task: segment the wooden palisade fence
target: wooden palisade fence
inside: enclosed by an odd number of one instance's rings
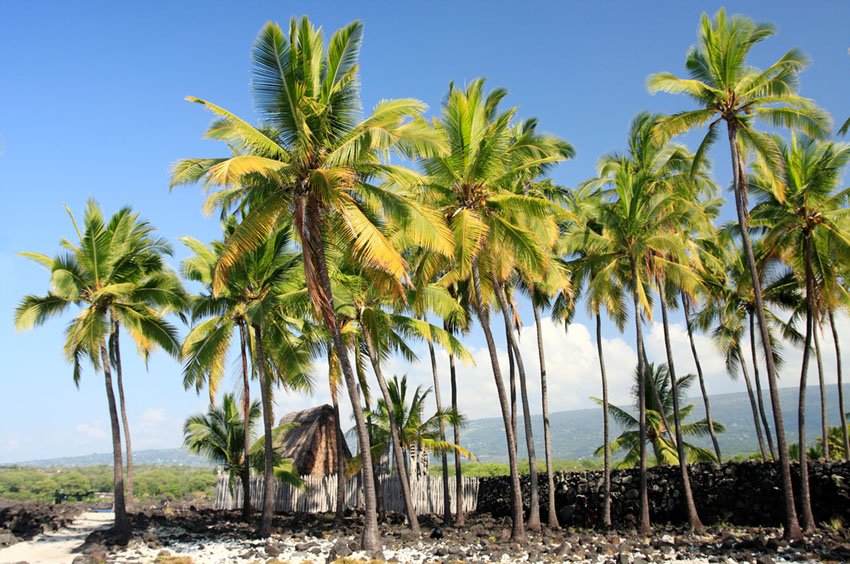
[[[334,511],[336,507],[337,474],[323,477],[303,476],[304,487],[298,488],[275,481],[275,511],[283,513],[321,513]],[[417,514],[440,514],[443,509],[443,484],[441,476],[430,476],[411,480],[411,489]],[[227,475],[219,474],[217,482],[214,508],[230,510],[242,507],[242,487],[239,478],[229,488]],[[382,485],[386,510],[402,513],[404,509],[399,480],[397,476],[384,476],[379,477]],[[465,477],[463,481],[464,499],[464,511],[468,513],[474,512],[477,506],[479,483],[477,478]],[[345,490],[345,507],[352,508],[359,506],[363,500],[358,476],[346,481]],[[252,505],[257,508],[262,504],[263,492],[263,476],[256,476],[251,479],[250,493]],[[455,483],[452,479],[449,484],[450,488],[452,513],[456,511]]]

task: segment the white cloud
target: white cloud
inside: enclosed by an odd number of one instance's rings
[[[20,441],[18,439],[14,438],[6,441],[5,448],[6,451],[12,451],[17,450],[20,445]]]
[[[546,317],[541,320],[548,378],[549,406],[551,412],[594,407],[591,397],[602,396],[594,327],[575,322],[566,333],[563,326]],[[469,346],[475,365],[457,365],[459,408],[469,419],[502,416],[487,348]],[[611,338],[602,337],[611,402],[618,404],[629,404],[636,358],[634,345],[618,335]],[[743,380],[729,379],[722,354],[709,336],[697,332],[695,340],[709,395],[745,391]],[[316,366],[315,391],[312,396],[278,390],[276,415],[330,402],[327,386],[327,363],[319,361]],[[411,364],[398,357],[391,357],[383,366],[385,377],[408,375],[409,385],[434,386],[427,346],[420,344],[413,344],[419,360]],[[527,371],[529,398],[534,414],[541,411],[539,366],[535,326],[530,324],[523,327],[520,337],[520,346]],[[684,322],[670,324],[674,362],[679,376],[697,372]],[[645,344],[650,362],[667,363],[661,321],[655,320],[645,326]],[[780,372],[780,386],[798,385],[801,351],[789,344],[784,344],[785,366]],[[831,335],[828,330],[822,339],[823,358],[827,383],[836,382],[835,359]],[[450,403],[450,384],[447,354],[438,348],[437,359],[443,403]],[[508,386],[507,356],[503,334],[494,317],[493,328],[506,390]],[[344,427],[351,427],[351,408],[344,385],[339,396]],[[837,320],[839,335],[850,334],[850,318],[843,316]],[[603,335],[615,334],[616,330],[610,322],[604,321]],[[817,383],[816,367],[813,358],[809,386]],[[850,351],[844,354],[845,372],[850,373]],[[373,398],[380,393],[370,373]],[[700,393],[695,384],[689,393],[692,397]]]
[[[102,427],[100,423],[91,424],[87,423],[76,425],[75,429],[78,433],[82,434],[91,439],[100,440],[104,439],[108,436],[106,431]]]

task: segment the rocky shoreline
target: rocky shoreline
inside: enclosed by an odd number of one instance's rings
[[[273,535],[268,539],[256,539],[253,535],[255,524],[243,522],[238,513],[208,510],[166,510],[137,513],[132,516],[133,533],[130,539],[115,539],[108,530],[91,533],[74,562],[80,564],[108,562],[223,563],[227,562],[304,563],[375,561],[422,563],[427,562],[613,562],[617,564],[638,564],[663,561],[703,562],[754,562],[761,564],[779,562],[850,561],[850,533],[845,529],[823,528],[800,543],[789,543],[781,538],[781,529],[760,527],[712,526],[697,534],[673,526],[658,526],[652,536],[645,537],[628,528],[603,531],[590,529],[544,530],[529,534],[528,542],[522,545],[509,541],[510,521],[505,518],[473,514],[462,529],[442,526],[439,519],[423,517],[421,537],[414,535],[399,522],[383,524],[381,528],[383,550],[371,553],[359,551],[358,534],[361,526],[359,515],[349,515],[341,525],[335,525],[332,515],[280,515],[275,518]]]
[[[0,548],[10,546],[24,540],[29,540],[36,536],[45,532],[54,531],[67,527],[85,510],[86,506],[78,504],[50,504],[31,502],[12,502],[2,501],[0,505]]]

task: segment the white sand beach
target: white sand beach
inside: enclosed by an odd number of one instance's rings
[[[71,526],[60,530],[39,535],[28,541],[22,542],[0,550],[0,564],[14,563],[24,561],[30,564],[70,564],[77,555],[71,551],[82,545],[88,535],[97,529],[109,526],[114,517],[112,513],[96,512],[84,512],[76,519]]]

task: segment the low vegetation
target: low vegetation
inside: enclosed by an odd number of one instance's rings
[[[96,493],[113,491],[112,467],[104,465],[100,466],[65,468],[0,467],[0,499],[19,501],[63,502],[84,501],[96,501]],[[216,482],[216,470],[209,468],[138,466],[135,478],[136,500],[141,503],[159,503],[165,501],[202,502],[213,501]]]

